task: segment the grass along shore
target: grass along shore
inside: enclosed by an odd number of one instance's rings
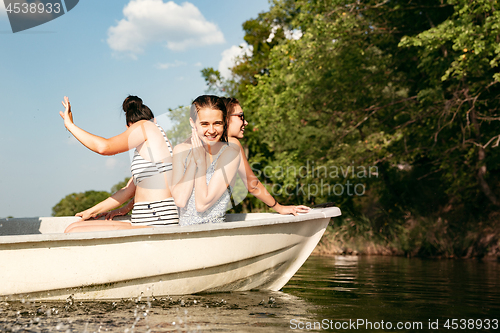
[[[377,232],[372,222],[366,218],[354,219],[350,217],[332,219],[319,243],[311,255],[327,256],[336,255],[390,255],[412,257],[443,258],[460,258],[493,259],[500,260],[500,222],[496,219],[487,223],[480,223],[480,228],[469,228],[455,229],[453,224],[442,218],[433,219],[427,218],[409,218],[400,224],[389,223],[378,228]],[[383,228],[392,225],[392,229]]]

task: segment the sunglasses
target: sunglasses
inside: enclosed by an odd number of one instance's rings
[[[244,122],[245,120],[244,116],[244,112],[240,112],[240,113],[231,114],[231,116],[238,116],[241,120],[242,121]]]

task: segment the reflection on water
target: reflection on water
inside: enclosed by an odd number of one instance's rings
[[[372,257],[339,256],[330,258],[311,257],[283,290],[319,306],[315,311],[316,321],[326,319],[334,321],[355,321],[359,319],[372,322],[422,322],[424,330],[428,329],[429,320],[434,323],[438,320],[439,330],[448,330],[443,327],[447,319],[483,319],[500,319],[500,264],[496,262],[487,262],[452,260],[426,260],[395,257]],[[468,331],[476,332],[481,330],[476,326]],[[392,331],[380,329],[376,332]]]
[[[450,260],[426,260],[391,257],[311,257],[281,292],[257,292],[223,293],[149,299],[137,299],[101,302],[82,302],[70,299],[65,302],[35,302],[27,299],[23,302],[0,301],[0,332],[187,332],[206,331],[229,332],[298,332],[290,328],[326,320],[330,323],[362,320],[373,323],[421,322],[423,329],[372,329],[377,332],[427,332],[429,323],[439,321],[439,331],[455,331],[443,328],[447,319],[500,319],[500,263]],[[477,326],[468,332],[482,331]],[[308,331],[322,331],[318,327]],[[359,330],[372,331],[361,326]],[[348,331],[348,329],[331,331]]]

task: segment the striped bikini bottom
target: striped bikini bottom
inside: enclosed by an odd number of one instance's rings
[[[135,225],[149,225],[154,226],[177,225],[179,224],[179,220],[178,211],[173,198],[168,198],[164,200],[149,202],[141,202],[135,203],[132,213],[131,223]]]

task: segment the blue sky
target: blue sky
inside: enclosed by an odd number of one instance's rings
[[[105,137],[111,137],[125,130],[125,118],[120,108],[123,99],[129,94],[139,95],[158,117],[169,109],[188,104],[207,89],[199,71],[204,67],[227,68],[243,40],[242,23],[269,9],[268,0],[203,0],[186,2],[159,0],[81,0],[75,8],[59,18],[34,28],[13,34],[2,1],[0,1],[0,139],[2,143],[0,147],[0,217],[49,216],[53,206],[69,193],[91,190],[110,190],[111,186],[129,176],[130,159],[127,153],[106,157],[92,152],[76,141],[66,130],[58,113],[62,109],[61,100],[66,94],[72,103],[75,123],[87,131]]]

